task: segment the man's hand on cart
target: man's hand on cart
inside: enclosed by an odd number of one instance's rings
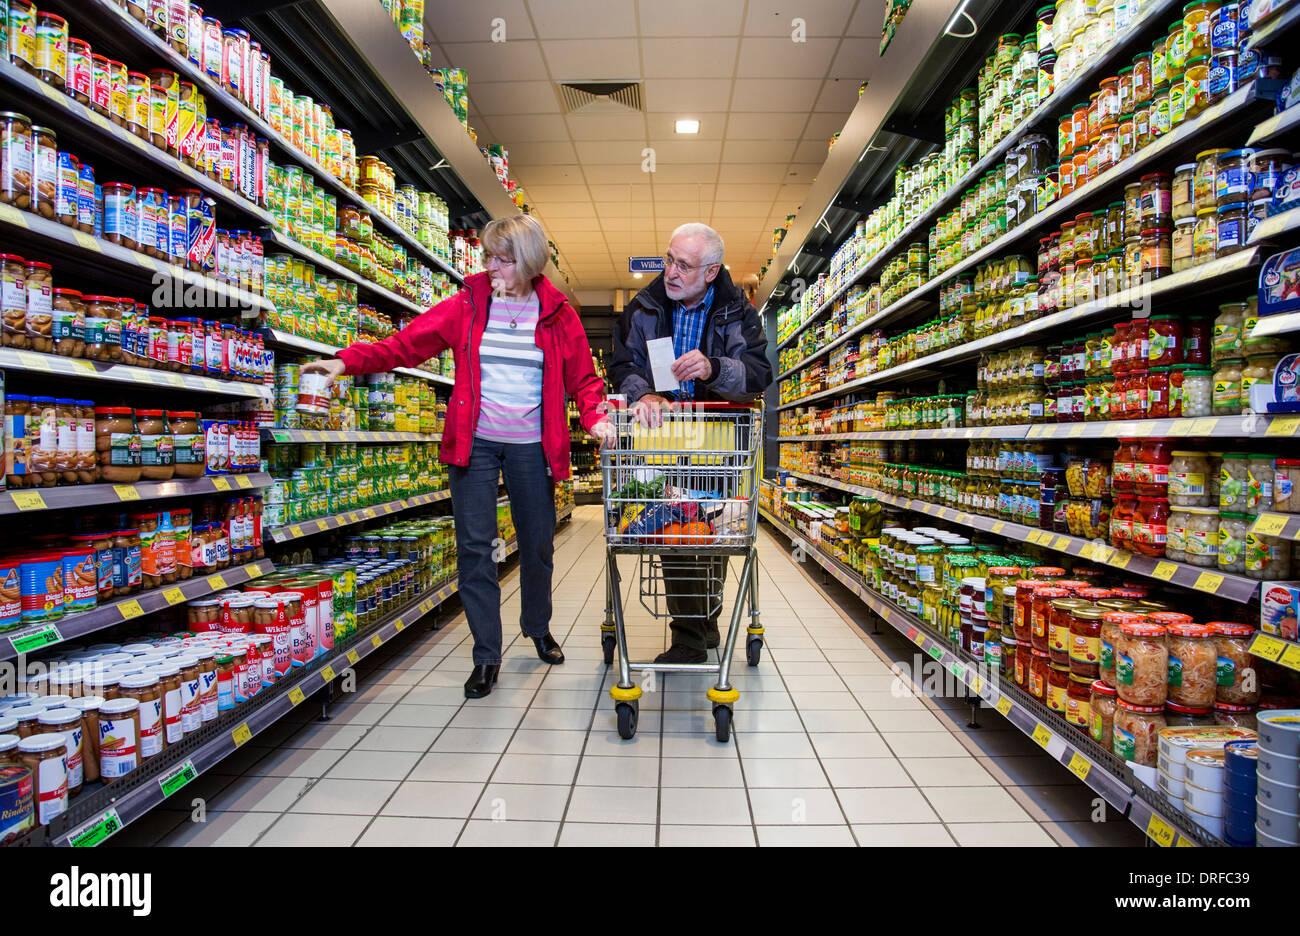
[[[602,449],[613,446],[617,443],[617,430],[612,420],[607,416],[602,418],[592,426],[589,434],[600,441]]]
[[[662,422],[662,410],[671,409],[672,403],[664,397],[656,394],[646,394],[635,403],[632,410],[632,415],[644,426],[651,428],[658,428]]]

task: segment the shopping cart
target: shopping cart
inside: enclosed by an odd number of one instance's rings
[[[631,671],[717,673],[717,683],[706,692],[714,713],[717,740],[729,740],[733,706],[740,694],[729,682],[731,662],[743,615],[748,604],[746,655],[750,667],[760,663],[763,630],[759,618],[756,552],[757,496],[762,467],[762,404],[686,403],[662,412],[662,425],[651,429],[641,424],[626,407],[611,412],[618,440],[601,451],[607,555],[607,601],[601,641],[606,664],[612,664],[617,649],[618,681],[609,691],[615,702],[619,735],[627,740],[635,736],[641,687],[632,681]],[[712,619],[720,613],[726,584],[728,556],[744,556],[730,623],[717,663],[685,664],[635,663],[629,659],[617,557],[621,554],[637,555],[640,602],[655,619],[678,618]]]

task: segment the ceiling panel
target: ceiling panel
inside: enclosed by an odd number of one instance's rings
[[[656,216],[662,219],[668,216],[685,218],[689,216],[695,216],[708,213],[712,203],[708,201],[698,202],[693,199],[672,200],[666,199],[660,200],[656,198],[655,205]]]
[[[562,185],[549,185],[537,184],[528,187],[528,195],[532,198],[549,205],[562,203],[568,200],[586,200],[593,196],[585,185],[580,184]],[[515,174],[512,167],[511,175]]]
[[[829,138],[825,141],[814,139],[805,141],[799,144],[791,158],[791,162],[804,163],[815,162],[820,159],[824,161],[828,154]]]
[[[706,78],[730,77],[732,70],[738,42],[735,38],[711,37],[707,38],[645,38],[641,40],[642,54],[642,74],[648,78],[680,78],[684,76]]]
[[[775,161],[789,161],[794,153],[797,140],[727,140],[722,155],[723,163],[723,178],[725,178],[728,163],[769,163]]]
[[[538,208],[539,215],[545,219],[585,219],[594,220],[596,216],[596,208],[590,201],[549,199],[544,209]],[[535,197],[532,192],[528,192],[531,197]]]
[[[649,139],[668,139],[679,138],[685,141],[703,139],[723,139],[729,115],[725,112],[706,112],[688,109],[683,109],[678,111],[650,113],[646,115]],[[695,134],[676,134],[675,123],[680,117],[699,120],[699,132]]]
[[[553,115],[520,115],[504,115],[484,116],[483,125],[490,127],[494,138],[508,142],[507,148],[513,150],[514,144],[529,142],[568,142],[570,138],[563,122],[556,120]]]
[[[712,183],[674,183],[656,179],[653,188],[655,198],[685,201],[702,201],[707,203],[715,197],[714,187]]]
[[[574,141],[643,140],[646,135],[646,120],[644,115],[629,112],[625,114],[586,114],[578,112],[567,115],[565,119],[569,133]]]
[[[765,220],[769,213],[771,203],[741,201],[737,202],[727,201],[719,201],[714,203],[713,210],[715,219],[727,219],[734,227],[735,223],[734,219],[747,219],[752,222],[756,219]]]
[[[642,150],[647,146],[643,141],[577,141],[573,146],[583,164],[587,166],[602,165],[611,165],[632,166],[639,170],[643,160]]]
[[[859,0],[858,5],[845,32],[845,36],[862,37],[874,37],[877,42],[877,49],[883,26],[884,10],[886,0]]]
[[[841,43],[835,55],[829,74],[832,78],[849,79],[859,82],[869,79],[880,61],[878,50],[878,39],[868,38],[864,39],[846,38]]]
[[[640,35],[650,37],[678,37],[738,35],[741,31],[743,16],[743,3],[732,0],[711,0],[705,4],[697,0],[653,0],[639,4]]]
[[[828,141],[833,134],[842,130],[848,118],[848,114],[813,113],[809,118],[807,129],[804,134],[805,139],[815,139]]]
[[[540,185],[555,184],[582,184],[584,181],[582,168],[576,164],[560,165],[525,165],[516,159],[511,161],[511,174],[518,181],[526,185],[536,184]]]
[[[589,187],[591,195],[598,203],[611,200],[626,201],[630,199],[634,202],[643,203],[651,200],[654,191],[649,183],[642,182],[634,184],[620,185],[594,184]]]
[[[835,53],[839,40],[830,38],[809,38],[804,42],[793,42],[788,39],[746,37],[741,43],[741,58],[736,72],[738,76],[759,78],[768,75],[777,74],[791,78],[821,78],[826,75],[829,63]]]
[[[731,111],[768,113],[772,112],[810,111],[816,101],[822,84],[821,80],[802,78],[781,79],[767,78],[742,78],[735,81],[731,104]]]
[[[786,181],[787,164],[783,163],[774,164],[770,163],[763,164],[740,164],[726,167],[718,182],[761,183],[780,183]]]
[[[606,38],[597,40],[589,39],[557,39],[545,40],[541,43],[544,57],[552,75],[559,81],[597,81],[638,78],[637,58],[638,53],[636,40],[631,38]]]
[[[430,3],[426,10],[426,42],[430,34],[440,43],[491,40],[494,27],[492,21],[498,18],[504,20],[506,40],[533,38],[534,34],[522,0],[493,0],[492,4],[462,3]]]
[[[685,114],[691,112],[724,112],[728,109],[732,82],[730,78],[689,79],[669,77],[657,78],[647,78],[644,83],[645,105],[648,112],[664,112]]]
[[[792,21],[796,16],[804,20],[804,34],[808,36],[834,37],[842,35],[855,5],[855,0],[798,0],[797,4],[786,0],[748,0],[745,28],[746,36],[790,36],[793,30]]]
[[[808,117],[806,111],[792,113],[733,113],[728,118],[726,136],[728,140],[781,140],[796,139],[801,136]]]
[[[478,82],[470,75],[469,94],[473,108],[486,115],[509,114],[535,115],[549,113],[559,114],[560,108],[553,86],[549,81],[512,82],[496,80]]]
[[[861,80],[844,79],[831,79],[826,81],[817,97],[814,108],[817,112],[828,112],[841,113],[847,115],[857,104],[859,97],[858,90],[861,84]]]
[[[733,183],[725,179],[716,186],[716,198],[721,200],[742,201],[761,201],[770,204],[778,194],[781,187],[777,185],[771,185],[748,183]]]
[[[512,142],[507,145],[512,165],[517,162],[527,165],[545,165],[569,163],[579,161],[572,142],[565,140],[552,142]]]
[[[556,232],[580,232],[593,230],[597,222],[575,218],[555,218],[549,220],[547,226],[549,230]]]
[[[639,165],[593,165],[585,167],[584,172],[587,181],[592,184],[644,183],[646,174],[642,172]]]
[[[546,0],[530,0],[528,7],[540,38],[586,38],[637,35],[637,28],[633,0]]]
[[[547,80],[547,75],[537,42],[529,40],[517,40],[503,43],[490,42],[446,43],[444,47],[456,66],[468,70],[471,89],[476,74],[500,82]]]
[[[722,140],[697,140],[685,135],[675,139],[657,139],[652,137],[649,142],[649,146],[654,149],[656,162],[661,169],[664,164],[701,163],[716,162],[720,157],[722,146]]]
[[[676,163],[659,161],[655,174],[656,182],[683,183],[693,183],[699,181],[710,183],[715,181],[719,167],[716,162],[705,164]]]

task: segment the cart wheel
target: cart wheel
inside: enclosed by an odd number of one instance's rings
[[[753,667],[759,665],[762,647],[762,640],[758,638],[754,638],[747,641],[746,650],[747,661],[749,666]]]
[[[624,739],[632,739],[636,732],[638,717],[637,707],[634,703],[618,702],[616,706],[619,736]]]
[[[610,666],[613,662],[616,646],[616,640],[614,636],[610,635],[603,635],[601,642],[605,664]]]
[[[718,742],[725,743],[729,741],[731,728],[732,710],[729,705],[716,705],[714,709],[715,725],[715,735]]]

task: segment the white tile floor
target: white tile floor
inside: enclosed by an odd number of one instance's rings
[[[1093,794],[995,713],[983,712],[977,731],[964,727],[968,711],[959,700],[908,695],[890,672],[891,660],[910,662],[915,649],[884,627],[873,636],[865,607],[811,564],[801,567],[766,526],[760,529],[760,599],[767,642],[757,670],[743,664],[743,636],[733,683],[740,689],[731,744],[716,743],[705,676],[662,675],[642,700],[637,738],[619,739],[597,632],[604,608],[604,556],[598,508],[584,507],[557,535],[552,632],[565,644],[566,665],[547,668],[515,628],[520,602],[517,569],[503,578],[503,613],[508,644],[499,686],[488,699],[466,702],[460,687],[471,665],[471,639],[462,613],[437,632],[413,632],[396,648],[361,663],[357,692],[334,703],[326,723],[306,706],[197,781],[190,791],[114,838],[120,844],[264,846],[281,845],[1009,845],[1138,844],[1141,833],[1115,813],[1093,823]],[[668,629],[640,606],[630,559],[624,575],[629,641],[646,656],[663,649]],[[205,821],[192,821],[201,798]]]

